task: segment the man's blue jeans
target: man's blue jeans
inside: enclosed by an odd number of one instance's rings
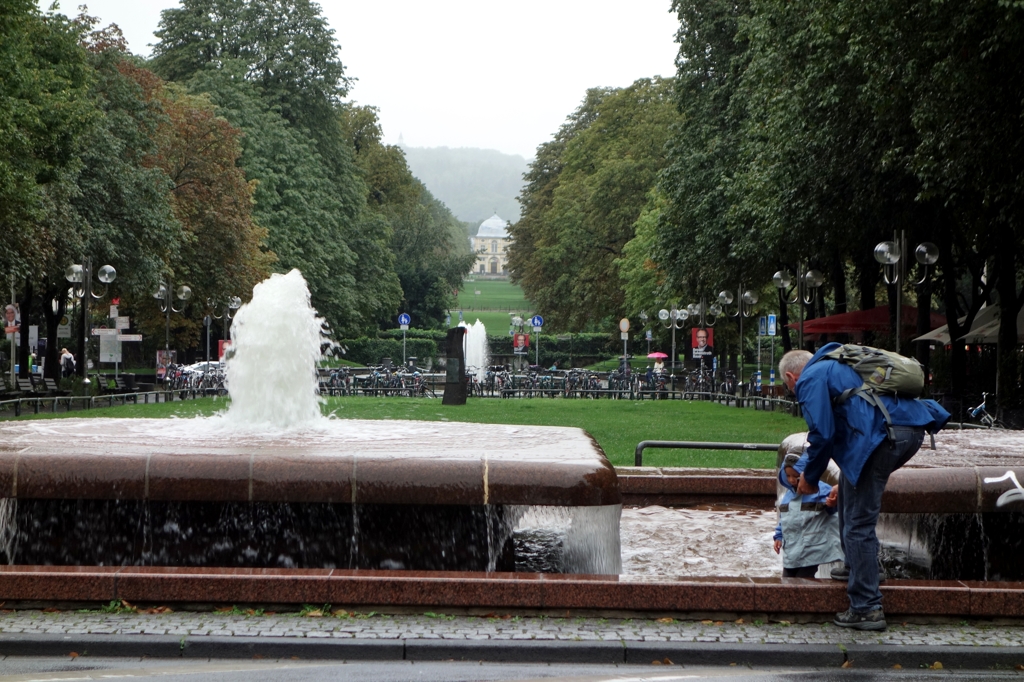
[[[920,427],[893,426],[893,440],[887,439],[875,449],[867,461],[856,486],[850,484],[847,477],[842,476],[839,485],[839,513],[846,564],[851,568],[847,589],[852,611],[863,614],[881,607],[882,597],[879,589],[878,546],[876,526],[881,507],[882,494],[891,473],[905,464],[918,450],[923,442],[924,430]]]

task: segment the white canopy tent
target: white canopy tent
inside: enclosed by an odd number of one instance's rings
[[[1000,321],[998,318],[980,326],[976,323],[972,327],[971,331],[959,339],[964,342],[970,344],[996,344],[998,340]],[[1016,321],[1017,335],[1017,339],[1018,343],[1024,343],[1024,308],[1018,314]],[[997,308],[999,306],[991,306]]]
[[[997,344],[1000,319],[1000,309],[999,304],[983,307],[977,314],[969,332],[957,340],[972,344]],[[951,342],[948,325],[944,325],[926,334],[918,337],[913,341],[930,342],[946,345]],[[1024,344],[1024,309],[1022,309],[1017,318],[1018,341]],[[958,320],[962,324],[966,318],[962,317]]]

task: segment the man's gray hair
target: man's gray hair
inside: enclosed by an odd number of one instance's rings
[[[805,350],[793,350],[784,354],[780,361],[779,368],[780,377],[784,382],[787,371],[797,376],[801,374],[804,367],[812,357],[811,353]]]

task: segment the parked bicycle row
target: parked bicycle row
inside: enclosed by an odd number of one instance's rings
[[[437,397],[434,388],[427,374],[414,367],[396,367],[392,365],[378,365],[361,370],[345,367],[320,372],[319,382],[321,394],[333,396],[363,395],[380,396]]]
[[[204,395],[226,395],[225,375],[222,363],[216,362],[204,362],[189,366],[174,364],[168,365],[164,379],[164,389],[174,391],[187,391]]]
[[[519,398],[540,397],[634,399],[658,398],[709,399],[719,394],[736,395],[736,384],[730,372],[719,373],[718,379],[709,371],[681,372],[677,374],[661,370],[634,372],[626,367],[607,372],[576,368],[567,370],[547,369],[534,365],[528,366],[525,371],[515,371],[507,365],[493,365],[482,369],[471,365],[466,368],[470,384],[470,395],[478,397]],[[443,392],[445,374],[426,372],[414,366],[398,366],[384,364],[363,368],[341,367],[320,371],[319,382],[322,395],[337,396],[361,395],[382,396],[437,397]]]

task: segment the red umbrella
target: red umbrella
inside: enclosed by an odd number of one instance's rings
[[[660,352],[656,352],[648,354],[647,358],[660,359],[665,359],[669,356],[667,354]]]
[[[889,331],[891,327],[888,306],[880,306],[864,311],[855,311],[804,321],[804,334],[823,334],[850,333],[866,331]],[[916,307],[904,305],[902,312],[902,319],[901,323],[904,328],[916,328],[918,312]],[[945,323],[945,318],[937,313],[931,313],[929,321],[931,330]],[[800,322],[792,322],[787,327],[799,330]]]

